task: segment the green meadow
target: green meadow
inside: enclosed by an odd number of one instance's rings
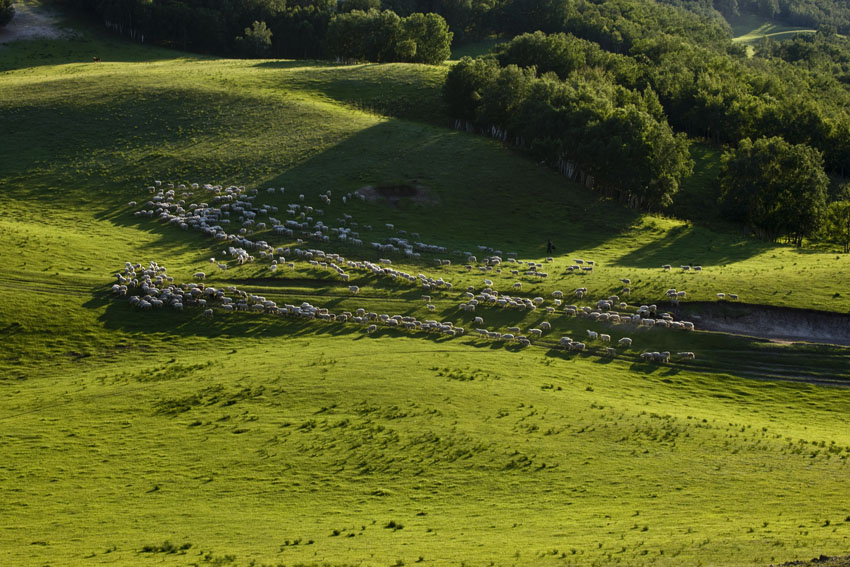
[[[850,522],[846,483],[850,453],[850,351],[840,346],[778,342],[709,332],[607,325],[561,314],[482,307],[472,314],[458,309],[468,285],[481,290],[487,277],[503,293],[552,302],[552,291],[565,291],[565,303],[588,305],[616,293],[631,306],[664,302],[668,288],[684,289],[695,310],[727,308],[717,293],[738,293],[738,302],[848,314],[850,256],[764,243],[713,221],[711,148],[698,146],[702,165],[671,218],[628,211],[489,138],[452,130],[439,93],[447,67],[400,64],[337,65],[314,61],[226,60],[142,46],[84,31],[70,39],[22,42],[0,47],[0,456],[0,565],[765,565],[847,552]],[[294,267],[272,272],[265,260],[214,272],[210,257],[223,261],[221,243],[135,213],[149,198],[153,181],[244,185],[259,190],[256,201],[281,208],[295,201],[323,209],[326,225],[348,213],[361,225],[362,247],[339,241],[302,244],[376,263],[383,254],[369,246],[406,230],[449,251],[413,259],[392,255],[393,268],[450,280],[454,288],[432,292],[431,313],[417,285],[352,270],[350,282],[293,256]],[[139,311],[109,291],[125,261],[164,264],[177,283],[205,270],[208,286],[241,288],[287,304],[305,301],[339,312],[358,309],[450,321],[468,331],[453,337],[385,328],[368,335],[360,325],[218,311],[209,319],[199,309]],[[465,268],[465,250],[483,258],[482,245],[544,264],[546,279],[501,272]],[[428,202],[340,200],[363,186],[425,186]],[[586,338],[586,329],[634,339],[633,346],[608,357],[598,342],[579,354],[558,348],[558,337]],[[552,329],[527,348],[475,335],[475,315],[492,331],[551,323]],[[641,351],[694,351],[695,360],[643,363]],[[276,246],[299,245],[268,230],[253,235]],[[577,258],[594,260],[596,269],[583,275],[567,270]],[[557,245],[552,262],[546,262],[546,239]],[[330,189],[333,202],[325,207],[317,197]],[[571,295],[579,286],[589,289],[583,301]]]
[[[742,14],[738,16],[727,18],[733,33],[733,42],[742,44],[746,46],[748,56],[752,56],[754,52],[754,45],[766,39],[778,40],[789,39],[798,34],[813,34],[818,30],[794,26],[789,26],[776,21],[766,20],[760,16],[753,14]]]

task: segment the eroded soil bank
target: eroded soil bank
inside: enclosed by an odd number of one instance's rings
[[[677,315],[677,319],[692,320],[698,329],[744,335],[781,341],[801,341],[850,346],[850,315],[837,313],[730,302],[691,302],[682,304],[672,310]]]

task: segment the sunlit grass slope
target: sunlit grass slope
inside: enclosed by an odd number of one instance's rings
[[[621,209],[490,140],[445,129],[438,89],[446,68],[403,65],[337,66],[311,62],[215,60],[83,36],[75,40],[13,45],[0,51],[0,265],[0,503],[0,564],[19,565],[383,565],[423,563],[434,565],[759,565],[845,551],[850,530],[845,487],[850,440],[846,389],[751,380],[750,375],[841,383],[850,371],[846,348],[778,345],[710,333],[676,334],[658,328],[634,335],[637,348],[614,359],[556,351],[551,337],[524,351],[474,338],[431,338],[385,330],[368,337],[353,326],[305,323],[244,313],[202,318],[198,310],[137,312],[107,292],[124,261],[163,262],[177,281],[187,281],[223,249],[195,233],[133,216],[128,200],[147,201],[146,187],[155,179],[286,187],[286,194],[258,198],[283,208],[300,194],[317,207],[319,192],[335,193],[325,219],[348,215],[373,226],[368,241],[395,235],[384,224],[419,232],[425,241],[463,251],[486,245],[542,261],[548,237],[558,246],[547,280],[523,284],[528,297],[584,286],[595,299],[621,290],[621,277],[632,280],[632,303],[660,301],[669,286],[688,290],[688,298],[713,301],[716,291],[737,292],[746,301],[847,312],[847,256],[794,250]],[[428,317],[418,289],[358,274],[359,295],[351,298],[344,284],[300,261],[294,270],[274,275],[259,262],[210,276],[212,286],[236,285],[282,300]],[[439,275],[456,283],[454,292],[435,293],[436,317],[472,328],[471,316],[456,309],[467,284],[482,288],[482,274],[456,265],[438,268],[427,254],[420,263],[393,258],[399,269]],[[341,203],[340,195],[368,184],[413,183],[428,186],[435,204]],[[644,348],[699,351],[699,359],[662,366],[640,363],[635,354]],[[483,312],[488,327],[538,324],[542,314]],[[564,271],[576,257],[596,259],[597,270],[583,277]],[[583,335],[584,323],[553,317],[554,334]],[[329,243],[348,257],[377,260],[377,252]],[[701,264],[700,274],[660,270],[667,264]],[[497,288],[507,291],[515,279],[506,271],[492,277]],[[270,233],[257,234],[276,245],[295,245]]]
[[[817,30],[785,25],[781,23],[765,19],[753,14],[743,14],[737,17],[727,18],[732,28],[734,38],[733,42],[745,44],[751,49],[751,45],[768,38],[777,40],[788,39],[799,33],[807,34],[816,32]]]

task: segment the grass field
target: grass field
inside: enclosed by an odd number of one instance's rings
[[[748,55],[753,56],[754,44],[767,38],[778,40],[788,39],[797,34],[805,34],[816,33],[817,30],[785,25],[779,22],[766,20],[760,16],[752,14],[742,14],[736,17],[727,18],[733,33],[733,42],[746,44]]]
[[[178,282],[222,259],[222,247],[196,233],[133,215],[153,180],[286,187],[286,192],[256,198],[282,208],[304,193],[304,203],[325,209],[325,223],[348,213],[362,225],[366,241],[383,241],[403,228],[452,251],[488,246],[543,263],[547,237],[558,246],[545,281],[466,269],[462,255],[438,269],[431,254],[416,262],[393,256],[394,268],[451,280],[455,290],[433,293],[434,314],[427,311],[416,286],[355,272],[347,283],[303,261],[274,273],[260,261],[209,276],[207,284],[245,288],[276,300],[451,320],[471,330],[476,314],[490,330],[538,325],[545,314],[481,308],[474,314],[457,310],[467,285],[481,289],[485,276],[507,294],[516,280],[528,298],[583,286],[593,300],[621,291],[621,278],[631,278],[630,304],[661,302],[668,287],[687,290],[687,301],[714,302],[718,291],[738,293],[747,302],[848,313],[847,255],[770,245],[690,223],[621,209],[492,141],[445,128],[438,88],[447,68],[406,65],[339,66],[313,62],[220,60],[134,45],[88,32],[72,40],[19,43],[0,49],[0,118],[6,142],[0,152],[0,490],[4,520],[0,526],[0,564],[17,565],[675,565],[760,565],[847,552],[850,521],[846,498],[850,398],[846,389],[805,383],[845,384],[850,376],[849,350],[826,345],[782,344],[714,333],[610,327],[560,315],[548,317],[554,329],[526,350],[473,336],[451,338],[383,329],[368,337],[356,325],[301,321],[249,313],[202,317],[200,310],[140,312],[108,292],[125,261],[162,262]],[[341,201],[341,195],[366,185],[419,184],[429,188],[433,204]],[[634,348],[605,358],[597,345],[580,355],[554,348],[559,336],[583,337],[587,328],[634,337]],[[640,362],[642,350],[694,351],[698,358],[659,365]],[[377,262],[380,252],[332,240],[323,249]],[[598,267],[586,276],[565,271],[575,258],[594,259]],[[667,263],[702,265],[702,273],[661,270]],[[691,190],[710,204],[710,182],[702,181]],[[256,234],[277,246],[296,245],[267,231]],[[322,206],[318,194],[332,189],[333,204]]]

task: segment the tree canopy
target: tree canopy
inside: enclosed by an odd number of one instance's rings
[[[360,10],[353,10],[349,12],[334,15],[330,21],[327,32],[327,47],[330,55],[344,60],[384,62],[396,61],[435,64],[442,62],[449,56],[452,36],[444,19],[436,14],[415,13],[402,19],[394,11]]]
[[[748,138],[742,139],[737,148],[724,152],[720,177],[721,187],[721,202],[730,216],[746,223],[757,236],[772,241],[784,236],[799,246],[803,238],[812,234],[817,228],[826,204],[828,179],[823,169],[823,159],[820,152],[803,144],[791,144],[778,137],[757,139],[754,143]]]
[[[449,71],[444,88],[444,98],[450,113],[468,125],[511,142],[531,152],[534,156],[564,170],[569,175],[633,207],[658,210],[670,204],[682,180],[691,174],[693,163],[689,154],[687,137],[675,134],[659,110],[657,99],[650,91],[643,93],[614,84],[592,70],[574,74],[562,82],[553,72],[539,77],[533,67],[522,68],[512,64],[502,67],[494,58],[478,59],[464,58]]]

